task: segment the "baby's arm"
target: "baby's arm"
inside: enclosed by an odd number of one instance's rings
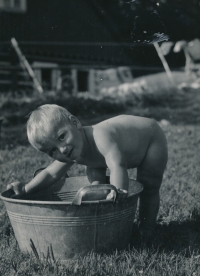
[[[54,161],[53,163],[49,165],[46,169],[43,170],[32,179],[29,183],[25,184],[22,183],[18,181],[12,183],[7,186],[7,189],[12,189],[15,193],[14,198],[18,198],[22,197],[22,196],[48,187],[52,185],[57,181],[63,177],[68,169],[73,165],[73,162],[69,163],[63,163],[58,161]]]
[[[126,160],[122,153],[121,154],[120,150],[117,145],[113,145],[109,152],[107,153],[105,157],[107,166],[110,170],[110,183],[117,187],[119,189],[128,190],[129,184],[129,180],[128,176]]]
[[[102,168],[95,168],[87,167],[86,173],[87,173],[88,180],[89,180],[91,184],[106,184],[106,169]],[[91,193],[87,195],[87,200],[98,200],[107,198],[108,199],[116,199],[116,192],[113,190],[109,191],[111,190],[104,189],[106,190],[100,190],[97,192],[89,192]],[[123,191],[120,191],[118,190],[117,200],[120,200],[127,196],[127,193]],[[115,185],[116,179],[115,181],[115,176],[117,177],[119,176],[114,174],[116,173],[113,171],[111,171],[111,179],[113,179],[111,183],[118,188],[121,185]],[[125,176],[127,172],[125,168],[124,173]],[[121,182],[125,184],[125,180]],[[124,190],[124,185],[123,188]]]
[[[112,126],[108,124],[109,125],[103,128],[95,129],[93,133],[97,147],[100,153],[104,156],[106,164],[110,171],[110,184],[111,184],[115,186],[119,189],[128,190],[129,182],[128,174],[127,169],[127,164],[126,157],[116,136],[118,136],[109,129],[112,129]]]

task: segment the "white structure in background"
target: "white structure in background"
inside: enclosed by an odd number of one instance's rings
[[[22,13],[26,12],[27,8],[27,0],[0,0],[0,10],[11,12],[18,13]]]
[[[181,51],[183,51],[185,55],[185,70],[188,75],[193,72],[197,75],[200,70],[200,39],[197,38],[189,42],[184,40],[178,41],[176,43],[172,42],[166,42],[162,43],[161,48],[163,55],[167,55],[173,50],[174,53],[178,53]]]
[[[165,42],[161,45],[161,49],[164,55],[165,55],[169,54],[172,49],[174,53],[178,53],[181,51],[183,51],[185,55],[185,68],[186,76],[192,76],[194,80],[192,83],[184,82],[178,85],[178,88],[181,89],[188,87],[195,89],[199,89],[200,87],[200,39],[197,38],[189,42],[184,40],[178,41],[174,44],[173,42]]]
[[[126,83],[130,83],[133,81],[133,77],[131,71],[129,67],[116,67],[118,68],[114,68],[102,70],[89,69],[88,82],[88,91],[92,94],[99,94],[99,93],[102,89],[106,87],[107,88],[120,85],[121,84]]]

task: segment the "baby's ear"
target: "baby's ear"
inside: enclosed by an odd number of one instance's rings
[[[81,123],[80,122],[75,116],[71,115],[69,115],[69,119],[72,125],[79,129],[83,128],[82,127]]]

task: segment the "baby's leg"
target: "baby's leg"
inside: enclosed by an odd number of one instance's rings
[[[144,189],[140,196],[139,219],[140,217],[140,228],[142,232],[147,234],[152,231],[156,223],[157,214],[158,214],[160,200],[159,191],[167,161],[168,154],[167,151],[167,142],[164,134],[162,130],[156,122],[153,126],[153,135],[148,150],[142,163],[137,170],[137,180],[143,184]]]

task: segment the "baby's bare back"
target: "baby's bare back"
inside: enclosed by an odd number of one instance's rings
[[[155,124],[155,121],[147,118],[128,115],[122,115],[106,120],[94,126],[94,138],[99,148],[104,148],[104,152],[112,150],[114,144],[125,157],[127,163],[127,167],[130,168],[136,167],[140,165],[145,156],[153,134],[153,124]],[[105,134],[101,136],[100,140],[95,133],[101,133],[101,132]]]

